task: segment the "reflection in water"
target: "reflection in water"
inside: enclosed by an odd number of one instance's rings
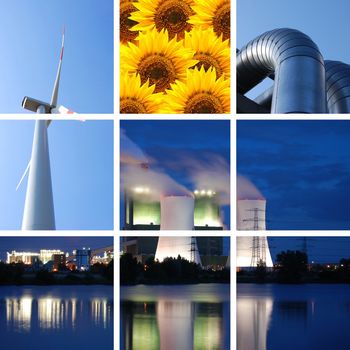
[[[30,331],[31,322],[32,306],[32,297],[24,296],[20,299],[12,298],[6,299],[6,316],[9,326],[14,329],[18,331],[19,330],[26,332]]]
[[[5,298],[6,312],[6,321],[8,328],[12,329],[19,332],[29,332],[33,323],[37,322],[40,329],[44,330],[70,328],[74,329],[81,318],[85,316],[86,312],[90,310],[90,317],[93,321],[95,325],[106,329],[111,325],[113,309],[112,304],[108,299],[102,298],[94,298],[90,300],[78,301],[74,298],[68,299],[64,299],[49,297],[40,297],[36,299],[26,296],[15,298]],[[37,319],[34,319],[33,315],[37,315]]]
[[[299,325],[304,324],[305,327],[307,323],[308,311],[308,301],[275,301],[275,307],[279,314],[279,316],[283,322],[288,322],[290,326],[294,323]]]
[[[193,346],[193,332],[194,310],[194,304],[188,301],[173,301],[160,299],[157,304],[157,317],[160,335],[160,350],[167,349],[178,350],[191,349]]]
[[[349,309],[350,301],[350,285],[344,284],[314,284],[292,285],[272,285],[238,284],[237,289],[237,350],[296,350],[327,350],[331,349],[342,350],[349,350],[349,343],[350,315]]]
[[[186,300],[175,300],[160,298],[155,302],[141,302],[123,301],[121,304],[121,349],[128,350],[200,350],[204,349],[213,350],[229,350],[229,302],[214,303],[200,302],[194,302]],[[226,332],[227,339],[225,339],[225,333],[224,328]],[[227,312],[223,311],[227,308]]]
[[[252,298],[237,298],[237,346],[238,350],[267,350],[267,333],[269,326],[273,306],[273,302],[271,298],[260,298],[256,299]]]

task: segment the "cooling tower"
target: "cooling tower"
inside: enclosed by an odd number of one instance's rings
[[[194,198],[187,196],[169,196],[161,198],[161,230],[194,230]]]
[[[201,264],[197,243],[196,237],[168,237],[160,236],[158,242],[157,248],[155,256],[155,260],[159,260],[161,262],[168,257],[177,258],[179,255],[189,261]]]
[[[265,261],[267,267],[273,267],[273,264],[271,256],[267,238],[265,237],[255,237],[250,236],[246,237],[237,237],[237,253],[236,258],[237,268],[243,268],[256,267],[259,260]]]
[[[248,199],[237,200],[237,230],[266,230],[266,222],[265,218],[266,204],[266,199],[256,199],[252,200]]]
[[[194,190],[195,197],[194,220],[194,225],[201,227],[221,227],[222,225],[220,215],[220,208],[216,194],[212,191],[200,190],[202,191]]]

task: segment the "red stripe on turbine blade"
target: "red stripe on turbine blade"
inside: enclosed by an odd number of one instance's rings
[[[60,56],[60,60],[64,59],[63,58],[64,51],[64,47],[62,47],[61,50]]]
[[[73,111],[69,110],[68,109],[67,114],[75,114]]]

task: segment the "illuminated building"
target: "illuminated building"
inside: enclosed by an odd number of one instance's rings
[[[39,260],[40,255],[39,253],[29,252],[19,252],[13,251],[10,253],[7,252],[7,262],[8,264],[13,263],[23,263],[27,265],[31,265],[37,261]]]
[[[91,251],[92,250],[83,248],[84,249],[77,249],[75,252],[75,263],[78,270],[84,271],[89,270],[91,263]]]
[[[215,192],[211,190],[195,190],[194,193],[195,197],[194,220],[195,229],[206,230],[210,229],[215,230],[222,230],[222,224],[220,216],[220,207],[219,202],[217,196]]]
[[[53,262],[53,271],[57,271],[61,268],[59,267],[65,266],[66,262],[66,255],[63,253],[59,254],[53,254],[52,258]]]
[[[43,264],[45,264],[49,261],[53,260],[53,255],[57,255],[57,254],[61,255],[65,253],[60,250],[47,250],[43,249],[41,250],[40,251],[40,259]]]
[[[125,189],[125,209],[124,213],[126,230],[156,230],[163,229],[161,226],[162,219],[169,222],[169,217],[164,218],[167,212],[171,211],[173,206],[176,206],[176,201],[180,201],[183,197],[189,199],[185,196],[169,196],[157,199],[152,193],[152,190],[147,187],[141,186],[137,186],[131,190]],[[223,230],[220,214],[220,206],[217,195],[213,190],[196,190],[194,193],[195,200],[194,205],[194,212],[187,211],[188,204],[185,204],[182,212],[183,216],[180,222],[186,218],[190,217],[195,230]],[[175,222],[179,220],[176,218]],[[163,208],[161,204],[163,202]]]
[[[125,219],[126,229],[141,230],[159,230],[160,226],[160,201],[155,200],[150,194],[150,189],[145,187],[140,186],[135,188],[132,190],[126,190],[125,199]]]

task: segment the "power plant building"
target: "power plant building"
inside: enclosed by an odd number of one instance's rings
[[[75,252],[75,262],[77,269],[83,271],[88,270],[90,269],[91,261],[91,251],[92,250],[83,248],[84,249],[77,249]]]
[[[7,252],[7,262],[8,264],[15,263],[23,263],[26,265],[31,265],[39,260],[40,256],[40,254],[39,253],[29,252],[20,252],[12,251],[11,253]]]
[[[165,196],[156,201],[151,194],[151,189],[146,187],[138,186],[131,190],[127,189],[125,192],[125,208],[124,212],[125,220],[125,230],[166,230],[223,230],[220,214],[220,205],[216,193],[210,190],[195,190],[193,194],[194,200],[190,195],[176,196]]]

